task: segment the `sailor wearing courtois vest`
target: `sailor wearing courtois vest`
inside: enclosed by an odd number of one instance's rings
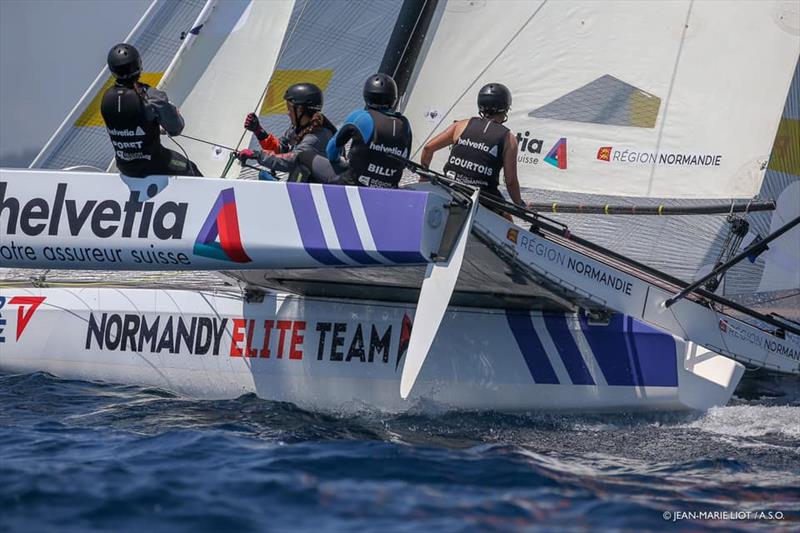
[[[266,132],[261,126],[255,113],[251,113],[246,117],[244,128],[254,133],[262,150],[240,150],[238,157],[243,162],[249,159],[256,159],[258,163],[273,172],[277,171],[289,173],[288,181],[323,181],[311,172],[304,173],[300,168],[298,160],[304,154],[324,156],[326,144],[336,131],[335,127],[322,112],[323,102],[323,94],[319,87],[311,83],[298,83],[289,87],[283,95],[291,125],[280,138]]]
[[[108,55],[108,66],[116,81],[104,94],[101,103],[101,112],[114,149],[117,168],[125,175],[139,177],[157,174],[198,176],[202,175],[195,164],[183,156],[162,146],[160,140],[160,128],[164,129],[169,135],[179,135],[184,127],[184,122],[177,109],[169,100],[165,93],[139,81],[142,70],[142,60],[137,50],[131,45],[123,43],[113,46]]]
[[[406,117],[394,110],[398,97],[398,90],[395,81],[388,75],[379,73],[369,77],[364,85],[363,96],[367,108],[350,113],[336,135],[328,142],[327,155],[334,168],[341,169],[339,183],[384,188],[396,188],[402,176],[403,162],[390,156],[408,157],[412,141],[411,127]],[[346,162],[340,159],[345,145],[352,140],[351,146]]]
[[[455,180],[481,189],[482,194],[502,200],[502,195],[498,188],[501,168],[504,174],[507,191],[516,205],[523,205],[517,175],[517,157],[518,145],[516,137],[503,124],[507,119],[507,114],[511,106],[511,93],[507,87],[499,83],[490,83],[480,89],[477,100],[479,116],[455,122],[444,131],[429,141],[423,149],[420,163],[428,168],[435,152],[447,146],[452,146],[447,162],[443,169],[448,176]]]

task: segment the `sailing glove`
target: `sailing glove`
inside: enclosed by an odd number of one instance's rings
[[[258,159],[259,154],[252,150],[248,149],[244,149],[239,151],[237,157],[241,163],[243,163],[250,159]]]
[[[261,127],[258,117],[255,113],[249,113],[246,118],[244,125],[245,129],[254,133],[258,140],[263,140],[268,136],[267,132]]]

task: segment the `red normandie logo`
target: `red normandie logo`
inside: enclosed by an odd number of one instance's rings
[[[597,153],[597,159],[604,161],[610,161],[612,149],[609,145],[605,147],[600,147]]]
[[[507,232],[507,236],[506,237],[507,239],[515,244],[517,244],[518,236],[518,230],[514,228],[509,228]]]

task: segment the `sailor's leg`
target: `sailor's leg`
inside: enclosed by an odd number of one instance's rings
[[[184,156],[174,151],[167,149],[168,154],[165,154],[166,164],[166,170],[164,174],[172,175],[191,176],[202,176],[202,174],[194,162],[191,161]]]
[[[339,178],[327,158],[312,151],[306,151],[299,154],[297,160],[297,170],[292,172],[288,181],[302,181],[315,183],[338,184]]]

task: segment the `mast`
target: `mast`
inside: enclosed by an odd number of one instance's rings
[[[400,100],[403,100],[434,15],[440,0],[405,0],[398,16],[378,71],[392,76],[397,84]]]

